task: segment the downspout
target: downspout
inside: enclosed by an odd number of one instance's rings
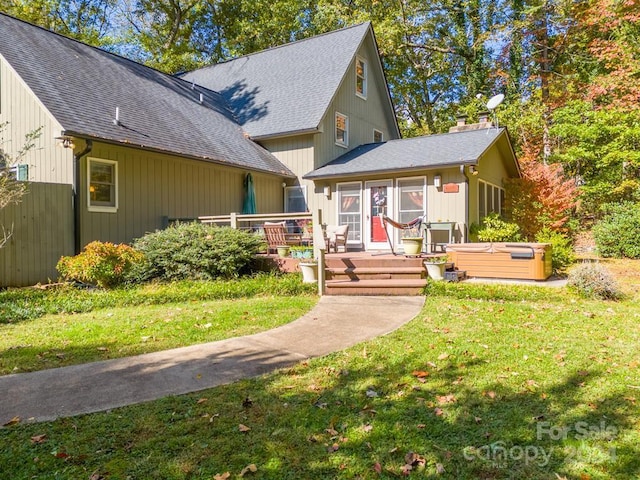
[[[82,157],[91,152],[92,148],[92,141],[87,138],[85,148],[80,152],[74,155],[73,201],[74,219],[74,248],[75,254],[79,254],[81,250],[81,235],[80,226],[81,222],[80,219],[81,215],[80,196],[81,161]]]
[[[464,176],[465,180],[464,184],[465,188],[465,194],[464,192],[465,200],[465,226],[464,237],[463,241],[468,243],[469,239],[469,204],[470,200],[469,195],[469,178],[465,171],[465,165],[460,165],[460,173]]]

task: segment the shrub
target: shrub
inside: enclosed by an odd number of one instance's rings
[[[606,300],[615,300],[619,299],[623,296],[615,279],[611,273],[605,267],[598,263],[583,263],[570,271],[567,284],[570,289],[578,292],[582,297]]]
[[[605,217],[594,226],[593,231],[598,253],[603,257],[628,258],[632,258],[636,259],[640,258],[640,203],[625,202],[620,204],[610,204],[604,208],[605,213]]]
[[[67,280],[73,280],[96,285],[105,288],[116,286],[124,282],[132,268],[144,261],[144,255],[127,245],[95,241],[88,244],[80,254],[72,257],[62,257],[56,267],[61,276]]]
[[[236,277],[242,273],[254,257],[264,246],[264,239],[256,235],[227,227],[219,227],[196,223],[176,224],[164,230],[145,235],[134,242],[134,247],[145,254],[146,263],[137,267],[131,274],[138,282],[154,278],[166,280],[180,280],[184,279],[205,280]]]
[[[479,242],[516,242],[521,240],[520,229],[517,224],[508,222],[503,219],[496,213],[491,213],[482,219],[482,224],[477,233]]]
[[[564,272],[568,267],[574,263],[576,259],[571,240],[561,233],[554,231],[547,227],[546,227],[536,234],[535,241],[542,243],[550,243],[552,246],[552,267],[554,273]]]

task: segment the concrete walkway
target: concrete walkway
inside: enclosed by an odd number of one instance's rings
[[[323,296],[312,310],[292,323],[259,334],[137,356],[22,374],[0,376],[0,426],[17,416],[21,422],[36,422],[106,410],[153,400],[168,396],[189,393],[229,383],[239,379],[257,376],[311,357],[322,356],[393,331],[414,318],[420,311],[424,303],[424,297],[365,297]]]

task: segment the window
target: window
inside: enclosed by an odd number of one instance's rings
[[[20,181],[28,181],[28,164],[22,164],[18,165],[9,168],[9,173],[15,180]]]
[[[335,137],[336,144],[340,146],[347,147],[348,145],[348,117],[340,113],[336,112],[335,117]]]
[[[355,70],[356,76],[356,95],[366,100],[367,92],[367,66],[365,61],[360,58],[356,58],[356,66]]]
[[[478,181],[478,188],[479,197],[478,202],[478,212],[480,222],[486,216],[491,213],[497,213],[502,216],[503,212],[504,198],[505,193],[503,188],[493,185],[483,181]]]
[[[398,185],[399,207],[399,221],[403,223],[408,223],[418,217],[423,217],[426,211],[425,198],[425,178],[414,178],[412,179],[399,179],[397,185]],[[421,232],[402,231],[402,236],[414,236],[421,235]]]
[[[285,192],[285,212],[289,213],[298,212],[307,212],[306,190],[306,186],[292,186],[288,187],[285,187],[284,194]]]
[[[106,160],[101,160],[93,158],[88,158],[88,207],[89,211],[100,212],[116,212],[118,208],[117,169],[117,162]]]
[[[376,143],[380,143],[384,141],[383,138],[383,132],[380,131],[376,129],[374,129],[373,132],[373,142]]]
[[[338,225],[349,225],[347,242],[356,243],[361,242],[361,233],[362,229],[361,218],[361,183],[347,183],[337,185],[338,205]]]

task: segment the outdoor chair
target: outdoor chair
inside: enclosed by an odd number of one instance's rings
[[[345,253],[347,250],[347,239],[348,235],[349,225],[327,225],[325,233],[326,235],[325,242],[327,246],[327,252],[331,252],[332,248],[335,253],[338,253],[338,249],[342,248]]]
[[[263,226],[264,232],[268,245],[268,253],[275,253],[278,246],[285,246],[302,245],[302,238],[301,234],[296,234],[288,233],[286,223],[284,222],[265,222]]]

